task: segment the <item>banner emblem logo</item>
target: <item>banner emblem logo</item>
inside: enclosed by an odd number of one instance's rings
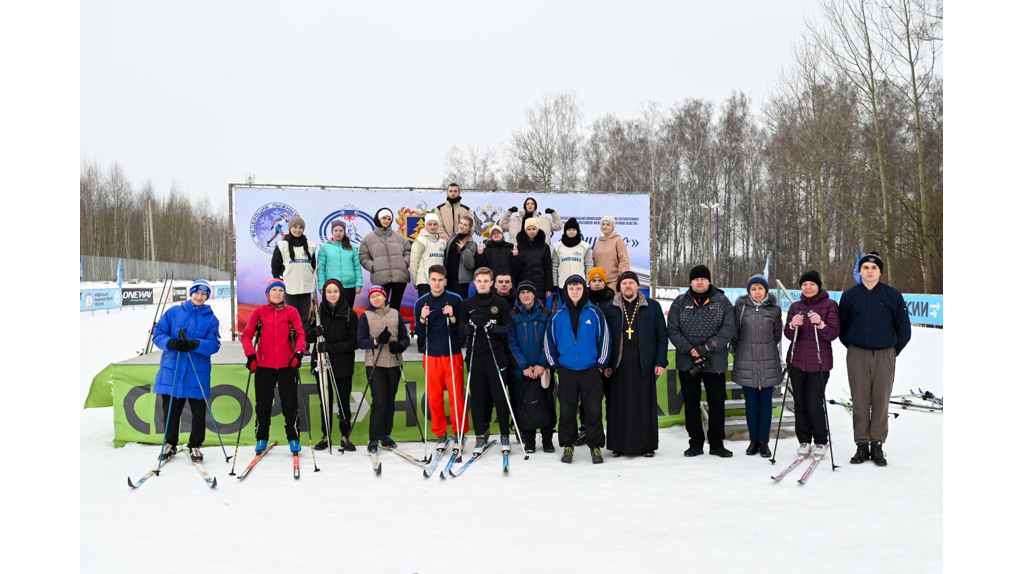
[[[288,231],[288,220],[296,213],[295,209],[286,204],[274,202],[266,204],[257,209],[250,220],[249,229],[250,236],[256,246],[265,253],[272,254],[278,241],[284,238]]]

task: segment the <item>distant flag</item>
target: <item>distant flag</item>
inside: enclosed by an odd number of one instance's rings
[[[122,259],[119,259],[117,271],[117,282],[119,289],[122,285]]]
[[[854,266],[853,277],[858,284],[862,283],[861,275],[859,269],[859,263],[861,259],[862,255],[861,251],[858,249],[858,254]]]
[[[764,268],[763,275],[767,281],[768,279],[769,281],[769,269],[770,255],[769,253],[766,259],[766,263]]]

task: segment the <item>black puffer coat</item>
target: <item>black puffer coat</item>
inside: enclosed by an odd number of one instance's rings
[[[332,371],[336,377],[353,376],[355,353],[357,346],[356,338],[358,326],[358,316],[347,304],[343,296],[333,310],[325,300],[319,308],[320,320],[324,330],[324,338],[326,342],[326,350],[330,358]],[[318,355],[314,352],[311,364],[315,367]]]
[[[495,276],[502,274],[507,274],[512,275],[512,255],[513,245],[509,242],[504,240],[498,243],[488,239],[483,241],[484,249],[483,254],[476,254],[476,268],[487,267],[493,271]]]
[[[539,230],[535,238],[531,241],[525,231],[520,231],[517,237],[518,255],[512,258],[513,278],[516,286],[524,280],[529,280],[537,287],[539,292],[555,290],[551,270],[551,253],[550,248],[545,241],[546,237],[543,230]]]
[[[760,389],[780,385],[783,378],[781,360],[778,345],[782,336],[782,322],[781,309],[774,294],[768,293],[760,303],[755,303],[747,294],[737,299],[734,309],[736,320],[736,332],[731,343],[734,356],[732,375],[732,381],[741,386]]]

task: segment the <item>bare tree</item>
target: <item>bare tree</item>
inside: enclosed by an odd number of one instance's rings
[[[512,134],[509,152],[513,164],[510,170],[514,178],[524,182],[530,182],[538,189],[577,189],[581,180],[583,144],[584,140],[581,114],[575,94],[571,93],[547,94],[535,108],[526,111],[527,129]]]
[[[445,171],[442,181],[442,187],[451,182],[457,182],[463,187],[475,189],[496,189],[500,187],[501,170],[495,151],[489,147],[480,152],[479,146],[469,145],[465,154],[458,146],[453,145],[446,156],[445,161]]]

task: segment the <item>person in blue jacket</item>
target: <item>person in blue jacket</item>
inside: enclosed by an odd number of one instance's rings
[[[531,282],[524,279],[517,288],[518,297],[512,315],[512,329],[509,336],[510,347],[513,357],[513,411],[517,421],[522,421],[519,408],[522,398],[522,393],[528,380],[550,381],[550,376],[543,377],[547,368],[543,350],[544,338],[551,312],[538,297],[537,287]],[[540,429],[543,450],[547,453],[555,452],[553,439],[556,416],[555,409],[554,385],[550,383],[544,390],[544,395],[547,401],[546,406],[551,422],[547,427]],[[522,429],[525,452],[535,453],[537,429]]]
[[[839,339],[847,349],[847,369],[853,408],[854,439],[858,449],[850,463],[859,464],[870,458],[877,466],[886,466],[887,462],[882,447],[887,438],[889,402],[894,382],[896,358],[909,342],[911,337],[911,325],[906,303],[900,291],[879,281],[885,264],[875,251],[860,258],[859,267],[863,282],[843,292],[839,304]]]
[[[205,304],[211,293],[210,284],[204,280],[196,280],[189,289],[189,300],[168,309],[154,327],[153,343],[163,351],[153,391],[160,396],[165,414],[170,408],[170,416],[165,443],[161,458],[168,459],[176,454],[179,435],[179,422],[186,400],[192,412],[192,423],[188,446],[190,458],[194,461],[203,461],[203,455],[200,448],[205,440],[207,404],[206,400],[210,395],[211,356],[220,350],[219,321],[209,306]]]
[[[559,384],[558,397],[560,405],[559,429],[559,441],[563,449],[562,463],[572,463],[578,430],[576,417],[581,401],[584,408],[584,424],[586,431],[586,440],[594,464],[603,463],[601,449],[605,440],[602,418],[602,405],[603,393],[601,379],[602,370],[608,365],[610,354],[610,337],[604,315],[597,306],[589,302],[585,280],[582,276],[573,274],[566,281],[562,301],[566,304],[552,315],[546,332],[544,350],[547,363],[557,371]]]

